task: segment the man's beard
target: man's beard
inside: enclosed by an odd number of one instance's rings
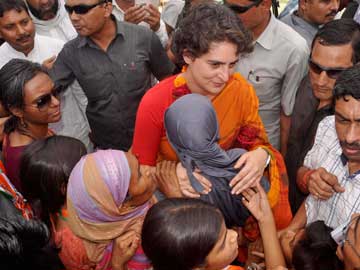
[[[27,2],[29,9],[33,15],[37,18],[41,20],[43,20],[44,16],[44,14],[52,13],[54,16],[53,16],[54,18],[56,14],[58,10],[59,5],[59,1],[57,0],[55,0],[54,4],[51,8],[51,9],[46,11],[45,13],[40,10],[42,9],[38,10],[33,7],[28,3]]]

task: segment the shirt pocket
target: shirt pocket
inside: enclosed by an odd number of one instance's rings
[[[151,72],[147,66],[147,62],[143,61],[131,61],[122,65],[121,70],[121,74],[119,77],[120,80],[119,85],[123,85],[124,89],[124,95],[136,95],[141,93],[147,90],[151,85]]]

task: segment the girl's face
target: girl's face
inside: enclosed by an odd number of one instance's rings
[[[231,229],[227,229],[223,221],[219,235],[219,237],[215,245],[211,251],[208,255],[206,259],[206,265],[205,270],[215,270],[222,269],[230,264],[234,261],[238,254],[238,244],[237,239],[238,237],[237,232]]]
[[[60,103],[57,95],[58,95],[57,89],[54,88],[54,84],[48,75],[44,73],[40,72],[30,80],[24,85],[24,109],[10,109],[12,112],[14,114],[21,118],[23,118],[25,122],[37,124],[46,124],[55,122],[59,121],[61,117],[60,108]]]
[[[131,175],[129,187],[129,191],[128,191],[131,196],[129,200],[125,201],[125,206],[132,207],[140,206],[146,202],[151,198],[156,187],[156,183],[151,179],[153,178],[143,175],[141,175],[138,161],[136,157],[130,152],[125,153],[130,169]]]

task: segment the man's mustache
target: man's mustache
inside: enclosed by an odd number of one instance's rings
[[[25,34],[21,35],[18,39],[17,37],[17,41],[21,42],[22,41],[31,37],[31,35],[29,34]]]
[[[331,11],[328,15],[327,13],[326,17],[334,17],[337,13],[337,11],[335,10],[333,11]]]
[[[340,145],[343,147],[348,148],[354,150],[360,150],[360,142],[347,143],[346,141],[340,141]]]

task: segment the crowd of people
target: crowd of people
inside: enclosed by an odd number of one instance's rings
[[[109,0],[0,0],[0,115],[0,138],[2,142],[0,165],[0,269],[95,270],[169,270],[256,270],[355,270],[360,268],[360,10],[356,2],[337,0],[292,0],[278,19],[271,11],[272,0],[225,0],[221,3],[208,0],[169,0],[161,10],[157,1]]]

